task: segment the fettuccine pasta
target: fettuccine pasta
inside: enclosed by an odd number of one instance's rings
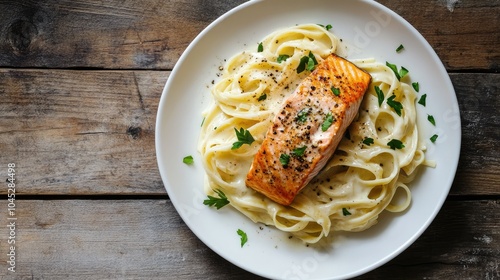
[[[416,177],[418,166],[431,164],[425,160],[425,146],[419,138],[415,103],[416,93],[410,84],[398,80],[393,71],[385,65],[372,59],[350,60],[359,67],[371,74],[372,81],[360,107],[359,114],[350,126],[336,151],[322,171],[298,194],[290,206],[284,206],[274,202],[246,186],[245,179],[256,153],[272,121],[284,98],[292,93],[298,85],[310,72],[306,71],[300,73],[296,70],[302,57],[313,54],[319,63],[332,52],[342,55],[341,41],[321,25],[305,24],[279,30],[268,35],[261,42],[259,49],[243,51],[227,61],[219,81],[213,85],[210,104],[203,113],[204,118],[198,146],[206,173],[204,190],[208,194],[213,195],[215,190],[221,190],[230,201],[230,205],[255,222],[273,226],[308,243],[315,243],[333,231],[362,231],[374,225],[382,211],[401,212],[409,206],[411,201],[411,192],[408,184]],[[237,141],[234,128],[248,130],[254,138],[255,142],[232,150],[232,144]],[[403,202],[392,200],[398,190],[404,194]],[[399,111],[396,107],[392,102],[400,103]]]

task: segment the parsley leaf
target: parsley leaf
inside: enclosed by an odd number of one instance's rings
[[[381,106],[384,100],[385,95],[384,94],[382,90],[377,86],[374,87],[374,88],[378,98],[378,102],[379,106]]]
[[[344,207],[343,209],[342,207],[342,212],[344,216],[347,216],[352,214],[347,210],[348,209]]]
[[[318,64],[318,60],[317,62],[316,58],[312,52],[310,51],[308,55],[309,58],[311,58],[309,59],[313,61],[314,65],[317,65]],[[307,69],[311,71],[315,69]]]
[[[332,91],[334,95],[339,96],[340,94],[340,89],[336,88],[332,86],[331,88],[331,92]]]
[[[299,64],[296,70],[298,74],[299,73],[300,73],[307,69],[307,70],[312,71],[313,71],[315,67],[318,63],[313,53],[311,52],[309,52],[308,56],[303,56],[300,60]]]
[[[390,147],[390,148],[394,150],[397,149],[401,149],[405,147],[403,143],[399,140],[397,139],[393,139],[391,140],[386,144]]]
[[[400,78],[397,68],[397,66],[386,61],[386,66],[387,66],[393,71],[396,76],[396,77],[399,81],[401,77]]]
[[[400,78],[402,78],[408,74],[409,72],[405,67],[401,67],[401,69],[399,71]]]
[[[243,231],[244,230],[239,229],[238,228],[237,233],[240,237],[241,245],[242,248],[244,245],[248,240],[247,234]]]
[[[263,46],[262,42],[260,42],[257,49],[257,52],[263,52]]]
[[[277,59],[277,62],[280,63],[287,60],[290,56],[285,54],[281,54],[283,55],[279,55]]]
[[[298,157],[302,157],[304,154],[307,147],[306,146],[302,146],[302,147],[297,148],[292,151],[291,154],[292,155]]]
[[[261,101],[266,100],[267,96],[268,95],[264,93],[258,97],[258,101]]]
[[[248,130],[246,130],[242,128],[241,127],[239,132],[236,128],[234,128],[238,141],[233,143],[232,150],[240,148],[243,144],[247,144],[249,145],[253,143],[255,141],[253,137]]]
[[[308,113],[309,115],[310,108],[303,108],[298,112],[296,118],[295,116],[295,121],[300,122],[305,122],[307,119]]]
[[[428,115],[428,117],[427,118],[429,122],[435,126],[436,125],[434,117],[432,115]]]
[[[426,98],[427,94],[423,94],[420,98],[418,102],[420,104],[424,106],[425,108],[426,104]]]
[[[316,64],[315,63],[313,59],[309,59],[307,63],[307,65],[306,69],[310,71],[313,71],[315,67]]]
[[[398,70],[397,66],[386,61],[386,66],[390,68],[394,73],[397,79],[399,80],[408,74],[409,71],[406,68],[402,67],[401,68],[398,72]]]
[[[396,49],[397,54],[398,53],[402,51],[403,49],[404,51],[404,47],[401,43]]]
[[[431,137],[430,138],[431,142],[434,143],[435,143],[436,139],[437,141],[438,136],[439,135],[435,134]]]
[[[334,120],[334,119],[331,113],[329,112],[326,116],[326,117],[323,123],[322,124],[321,128],[323,132],[327,131],[329,127],[333,124]]]
[[[183,158],[183,163],[188,164],[186,165],[190,165],[194,163],[194,160],[192,156],[190,155]]]
[[[307,56],[303,56],[300,60],[298,67],[297,66],[296,70],[298,74],[304,71],[309,60],[309,59]]]
[[[326,25],[326,26],[321,24],[317,24],[320,26],[326,29],[327,31],[331,29],[332,27],[332,25],[330,24]]]
[[[290,156],[286,154],[281,154],[279,160],[281,164],[285,167],[289,164],[290,158]]]
[[[367,137],[362,141],[365,145],[370,146],[372,144],[374,144],[374,139],[372,138]]]
[[[220,190],[214,190],[218,195],[220,197],[216,197],[208,195],[208,199],[205,199],[203,202],[204,205],[213,206],[217,208],[217,210],[221,208],[230,203],[225,194]]]
[[[401,116],[401,111],[403,108],[402,104],[399,102],[394,100],[396,96],[397,95],[393,95],[387,99],[387,104],[394,109],[396,113],[400,116]]]
[[[416,92],[419,92],[419,83],[418,82],[414,82],[413,81],[412,86]]]

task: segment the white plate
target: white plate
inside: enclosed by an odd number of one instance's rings
[[[275,279],[333,279],[354,277],[375,269],[395,257],[415,241],[430,224],[440,209],[450,189],[455,173],[459,157],[461,137],[459,110],[454,90],[448,75],[437,55],[426,41],[409,23],[387,8],[373,1],[343,1],[321,0],[296,1],[286,0],[249,1],[230,11],[209,25],[189,46],[178,61],[167,82],[161,97],[157,116],[156,133],[156,148],[159,170],[170,199],[182,218],[189,227],[204,243],[221,256],[238,266],[258,275]],[[212,81],[217,79],[218,67],[224,64],[224,60],[245,49],[253,49],[264,36],[279,28],[291,26],[300,23],[332,24],[332,31],[349,45],[349,58],[373,57],[382,62],[387,61],[409,69],[412,80],[420,83],[420,94],[427,93],[427,107],[418,105],[423,136],[427,139],[435,133],[440,136],[434,145],[428,140],[428,158],[437,161],[437,168],[427,168],[416,181],[410,185],[414,198],[409,209],[401,214],[384,213],[376,226],[364,232],[335,234],[332,240],[324,244],[308,247],[271,227],[255,224],[230,207],[225,207],[218,211],[203,205],[203,168],[197,154],[197,141],[202,120],[201,112],[206,106]],[[237,229],[243,229],[248,235],[248,243],[241,249]],[[191,167],[182,163],[183,156],[193,155],[195,162]],[[428,114],[433,115],[437,124],[434,128],[426,119]],[[395,49],[402,43],[405,50],[397,54]]]

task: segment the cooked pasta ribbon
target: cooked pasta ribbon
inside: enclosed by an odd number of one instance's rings
[[[384,64],[371,59],[350,60],[358,66],[372,75],[372,82],[363,100],[357,117],[348,129],[348,137],[344,136],[335,153],[323,169],[297,196],[291,206],[283,206],[245,186],[246,175],[268,129],[284,98],[293,93],[296,87],[311,72],[305,71],[298,73],[297,69],[302,58],[312,53],[319,63],[331,53],[342,55],[343,48],[339,39],[323,27],[315,24],[303,24],[275,31],[262,40],[262,51],[246,50],[236,55],[226,62],[220,80],[212,87],[210,103],[203,113],[204,118],[198,146],[206,173],[204,190],[211,196],[217,188],[223,191],[230,201],[230,205],[255,222],[273,226],[308,243],[315,243],[335,231],[362,231],[376,224],[381,211],[400,212],[408,208],[411,202],[411,192],[408,185],[416,176],[418,167],[429,163],[425,157],[425,147],[418,134],[416,104],[416,92],[408,82],[399,81],[392,70]],[[233,143],[237,141],[235,129],[247,129],[256,140],[252,143],[232,150]],[[388,98],[403,105],[400,114],[387,103]],[[405,147],[392,148],[388,143],[394,139],[400,141]],[[380,106],[376,88],[383,93],[383,100]],[[396,192],[402,195],[394,199]]]

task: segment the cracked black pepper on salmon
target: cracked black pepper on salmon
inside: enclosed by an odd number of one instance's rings
[[[265,195],[274,201],[283,205],[290,205],[296,196],[324,166],[333,154],[347,128],[356,116],[363,97],[371,81],[371,76],[349,61],[336,55],[332,54],[319,64],[310,75],[301,82],[293,94],[284,100],[281,107],[277,112],[261,146],[253,160],[251,168],[246,177],[246,185]]]

